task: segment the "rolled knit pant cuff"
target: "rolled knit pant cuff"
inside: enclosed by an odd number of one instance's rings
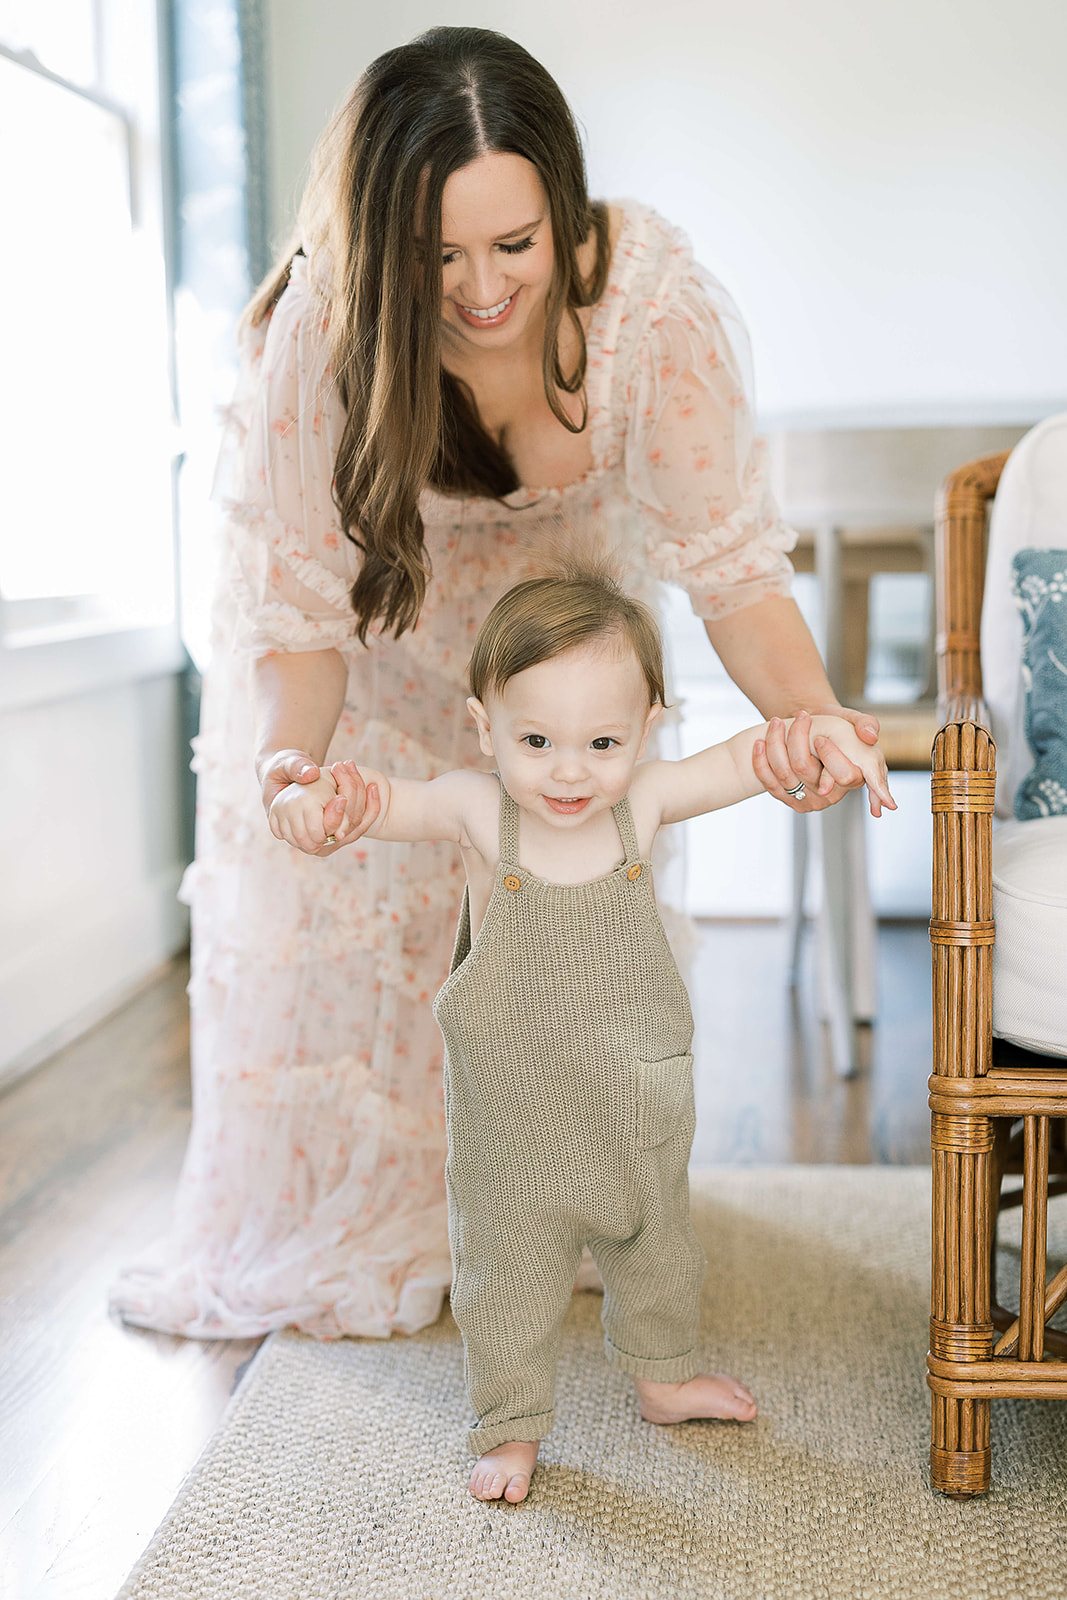
[[[485,1426],[480,1425],[468,1433],[468,1442],[471,1453],[479,1456],[507,1442],[538,1442],[550,1432],[554,1424],[554,1409],[544,1413],[522,1417]]]
[[[604,1343],[606,1357],[612,1365],[636,1377],[664,1382],[675,1382],[684,1381],[696,1375],[702,1369],[697,1352],[692,1349],[681,1355],[663,1358],[638,1357],[622,1351],[605,1334]]]

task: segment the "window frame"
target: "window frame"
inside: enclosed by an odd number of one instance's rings
[[[151,228],[162,255],[168,359],[167,387],[171,398],[171,438],[165,442],[170,474],[170,560],[174,578],[174,614],[165,622],[149,625],[94,618],[92,601],[78,605],[79,597],[43,597],[31,602],[0,600],[0,713],[183,670],[189,660],[181,638],[176,488],[182,457],[174,403],[173,254],[174,250],[172,136],[168,107],[170,72],[168,31],[156,0],[137,0],[143,60],[153,59],[155,72],[138,71],[135,89],[120,99],[100,85],[107,82],[104,39],[129,25],[129,8],[118,0],[96,0],[96,83],[81,83],[51,69],[30,49],[15,49],[0,40],[0,56],[115,115],[126,127],[131,213],[134,226]]]

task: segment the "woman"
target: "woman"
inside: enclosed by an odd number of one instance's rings
[[[770,498],[743,385],[744,333],[723,290],[693,262],[686,240],[645,206],[590,204],[577,129],[557,85],[519,45],[484,30],[438,28],[374,61],[320,144],[301,214],[299,243],[252,301],[244,330],[244,380],[231,417],[227,538],[196,766],[201,778],[197,857],[186,882],[193,911],[194,1125],[171,1236],[119,1283],[113,1302],[128,1320],[199,1337],[248,1336],[290,1323],[322,1336],[412,1331],[436,1318],[450,1275],[444,1200],[440,1041],[428,1002],[446,974],[463,875],[448,846],[329,845],[317,830],[286,851],[269,833],[262,812],[289,783],[316,779],[321,762],[347,757],[419,778],[483,760],[464,714],[464,670],[474,634],[495,599],[561,546],[606,542],[630,590],[648,600],[663,579],[685,587],[729,673],[765,715],[837,710],[873,743],[878,725],[838,708],[809,634],[788,594],[790,534]],[[863,778],[839,753],[826,760],[839,785],[819,799],[820,764],[776,731],[758,765],[768,791],[802,810],[830,803]]]

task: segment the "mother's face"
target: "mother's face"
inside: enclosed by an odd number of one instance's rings
[[[524,158],[510,153],[491,153],[450,174],[442,194],[443,315],[449,344],[461,342],[466,354],[503,350],[542,337],[545,303],[553,272],[553,244],[548,200],[535,167]]]

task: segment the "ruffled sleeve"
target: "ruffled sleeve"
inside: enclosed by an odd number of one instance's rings
[[[797,535],[782,520],[769,487],[765,442],[754,438],[747,334],[732,301],[715,279],[696,264],[684,235],[656,218],[666,237],[652,293],[642,297],[644,322],[629,383],[625,454],[628,489],[642,512],[647,563],[655,576],[687,590],[696,616],[712,621],[766,597],[789,594],[793,567],[784,553],[793,547]]]
[[[304,259],[297,256],[290,281],[265,327],[243,329],[239,388],[229,413],[215,492],[228,516],[227,578],[238,615],[237,645],[257,656],[278,652],[357,646],[350,594],[361,554],[344,535],[331,494],[333,464],[345,417],[331,380],[325,302],[309,287]]]

